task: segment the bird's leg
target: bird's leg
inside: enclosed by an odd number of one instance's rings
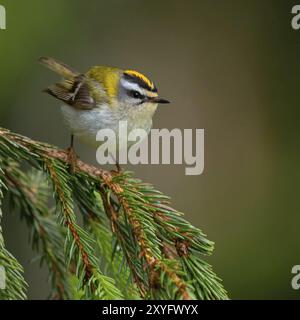
[[[122,169],[118,161],[116,160],[115,164],[117,169],[117,173],[121,173],[122,171]]]
[[[77,157],[74,146],[74,136],[75,135],[71,134],[71,141],[70,146],[67,150],[68,156],[68,161],[70,165],[70,173],[73,174],[75,173],[77,158]]]
[[[117,159],[110,153],[110,155],[114,162],[117,170],[114,170],[112,171],[118,174],[122,172],[122,169]]]

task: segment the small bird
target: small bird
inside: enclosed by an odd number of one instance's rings
[[[62,76],[63,80],[48,87],[44,91],[63,102],[61,109],[63,117],[67,125],[71,132],[71,145],[69,149],[69,159],[74,170],[74,162],[76,162],[76,154],[74,148],[74,136],[83,142],[91,146],[97,147],[100,143],[96,141],[97,132],[101,129],[113,129],[118,139],[119,125],[119,121],[127,121],[128,132],[134,129],[144,129],[149,133],[152,126],[152,118],[159,104],[169,103],[169,101],[159,97],[157,89],[153,82],[144,75],[134,70],[125,70],[113,67],[101,66],[93,66],[90,70],[83,74],[76,71],[65,64],[55,59],[48,57],[42,57],[38,60],[48,68]],[[122,146],[117,146],[117,148],[122,148]]]

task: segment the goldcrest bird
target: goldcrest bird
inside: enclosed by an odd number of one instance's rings
[[[63,63],[52,58],[42,57],[38,60],[50,69],[63,77],[62,81],[50,86],[44,91],[55,97],[63,102],[61,109],[63,117],[72,134],[71,141],[71,147],[73,150],[73,136],[77,137],[83,142],[92,146],[97,146],[96,135],[99,129],[113,129],[118,139],[119,121],[127,121],[128,132],[134,129],[143,129],[149,132],[152,126],[152,118],[156,110],[159,103],[169,103],[169,101],[158,96],[157,89],[153,82],[144,75],[134,70],[123,70],[118,68],[103,66],[94,66],[84,74],[79,73]]]

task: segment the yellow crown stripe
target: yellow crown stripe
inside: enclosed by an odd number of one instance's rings
[[[137,77],[147,84],[151,89],[154,89],[154,85],[152,81],[148,79],[145,75],[142,74],[137,71],[133,70],[125,70],[125,73],[131,76]]]

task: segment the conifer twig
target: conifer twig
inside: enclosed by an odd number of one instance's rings
[[[10,163],[10,166],[3,165],[5,180],[6,184],[13,200],[14,205],[17,205],[22,217],[24,217],[28,225],[33,230],[32,237],[32,247],[39,250],[39,243],[41,242],[42,248],[41,263],[45,260],[49,268],[53,286],[53,292],[51,297],[55,299],[65,299],[70,298],[69,292],[64,270],[64,257],[61,249],[63,244],[62,232],[59,226],[56,222],[51,211],[47,208],[49,187],[45,183],[45,177],[39,173],[33,171],[31,174],[25,175],[20,169],[17,163]]]
[[[24,161],[39,171],[46,173],[53,186],[54,196],[62,225],[65,230],[65,272],[69,273],[71,263],[75,267],[74,271],[76,279],[77,295],[81,298],[108,299],[132,298],[155,299],[226,299],[227,295],[219,279],[212,270],[211,266],[202,260],[201,256],[211,254],[213,250],[213,243],[207,239],[203,233],[183,218],[183,214],[172,208],[168,197],[157,191],[152,186],[132,177],[130,172],[115,172],[102,169],[78,160],[73,175],[68,170],[68,152],[11,132],[0,127],[0,157],[5,165],[4,181],[12,184],[12,194],[14,188],[21,192],[24,204],[30,204],[43,244],[47,247],[42,228],[38,223],[42,210],[37,210],[31,192],[10,176],[13,162],[21,166]],[[84,226],[79,225],[75,212],[76,204],[83,216]],[[62,274],[54,284],[59,292]],[[62,289],[59,298],[64,298]],[[25,175],[21,180],[26,181]],[[124,272],[117,272],[118,268]]]

